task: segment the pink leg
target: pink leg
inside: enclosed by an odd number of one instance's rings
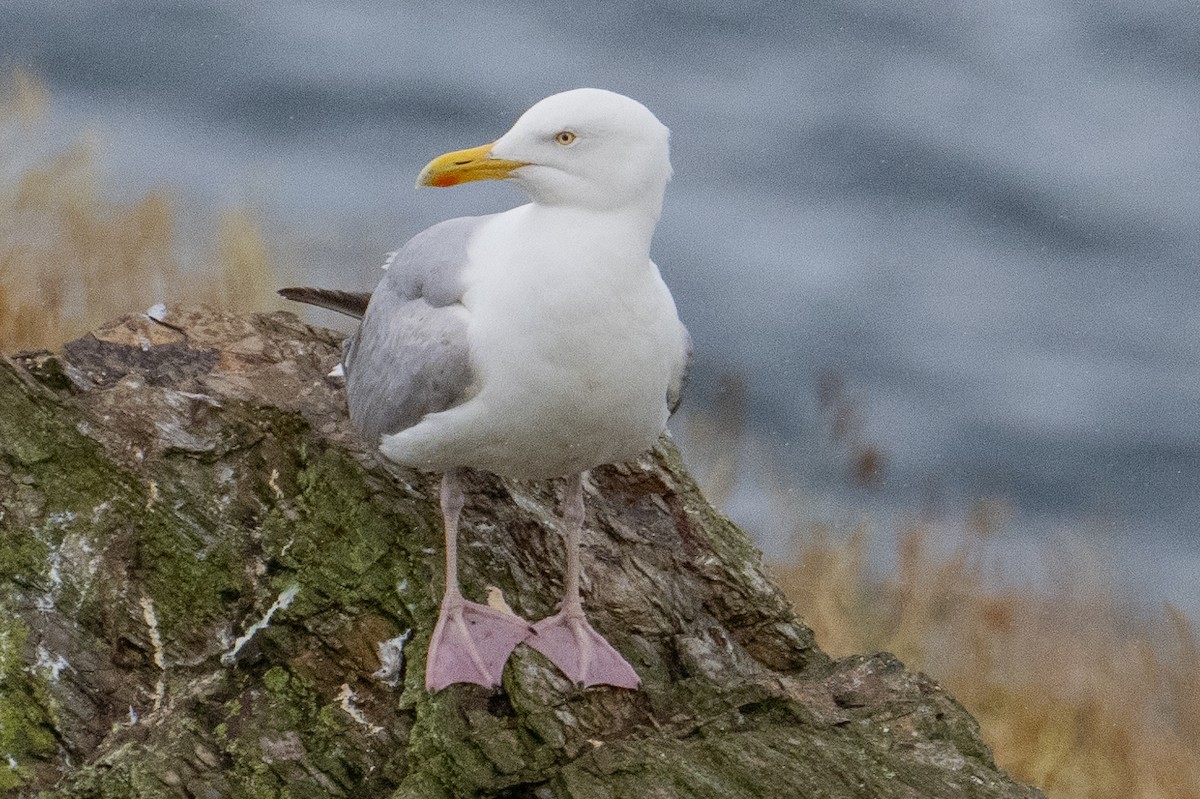
[[[444,519],[446,547],[446,586],[438,620],[430,642],[426,666],[426,686],[428,691],[438,691],[455,682],[468,682],[490,687],[498,686],[504,665],[516,645],[531,635],[532,627],[521,618],[466,599],[462,596],[457,574],[457,529],[464,500],[456,472],[448,472],[443,475],[441,502]]]
[[[564,500],[563,518],[565,530],[567,561],[564,596],[558,613],[539,622],[534,627],[536,633],[525,642],[545,655],[570,679],[585,686],[603,684],[635,689],[641,681],[630,664],[590,625],[583,613],[580,592],[580,539],[584,516],[584,505],[581,474],[574,476],[568,483]]]

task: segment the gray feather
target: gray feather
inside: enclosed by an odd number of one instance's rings
[[[435,225],[414,236],[397,254],[380,286],[391,285],[399,296],[410,299],[423,298],[436,308],[460,302],[463,291],[461,274],[466,262],[467,244],[476,229],[488,216],[454,218]]]
[[[463,291],[461,274],[466,264],[467,245],[474,231],[487,217],[464,217],[440,223],[415,236],[401,249],[373,294],[359,330],[345,343],[344,362],[351,419],[370,442],[417,424],[425,415],[445,410],[466,401],[473,381],[467,337],[465,309],[460,305]]]

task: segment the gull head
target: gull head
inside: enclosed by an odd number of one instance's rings
[[[668,129],[641,103],[608,90],[584,88],[553,95],[538,102],[522,115],[508,132],[491,144],[445,154],[431,161],[422,172],[417,185],[450,186],[474,180],[513,179],[538,203],[602,210],[644,207],[657,215],[671,172]]]

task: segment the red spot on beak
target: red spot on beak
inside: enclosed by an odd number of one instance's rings
[[[436,187],[448,187],[456,185],[460,182],[456,175],[450,174],[444,174],[435,176],[431,184]]]

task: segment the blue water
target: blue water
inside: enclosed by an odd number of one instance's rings
[[[953,516],[975,497],[1001,498],[1014,509],[1005,535],[1015,559],[1037,550],[1030,541],[1066,531],[1098,541],[1142,595],[1199,609],[1200,535],[1200,11],[1192,0],[813,2],[384,2],[284,4],[9,0],[0,5],[0,60],[40,74],[51,86],[59,130],[97,129],[112,193],[133,195],[165,182],[202,207],[244,203],[263,210],[294,279],[363,289],[374,284],[381,255],[418,230],[447,216],[495,210],[518,201],[509,185],[414,192],[414,175],[436,153],[492,140],[532,101],[581,84],[610,88],[641,99],[672,128],[675,172],[654,250],[698,345],[690,410],[710,407],[720,375],[736,374],[747,382],[751,434],[771,451],[805,513],[843,519],[865,510],[885,527],[910,510]],[[823,436],[816,384],[830,370],[841,376],[861,424],[856,436],[885,452],[884,480],[871,491],[852,487]],[[758,472],[749,463],[730,510],[755,528],[768,551],[782,550],[788,530],[777,522]]]

